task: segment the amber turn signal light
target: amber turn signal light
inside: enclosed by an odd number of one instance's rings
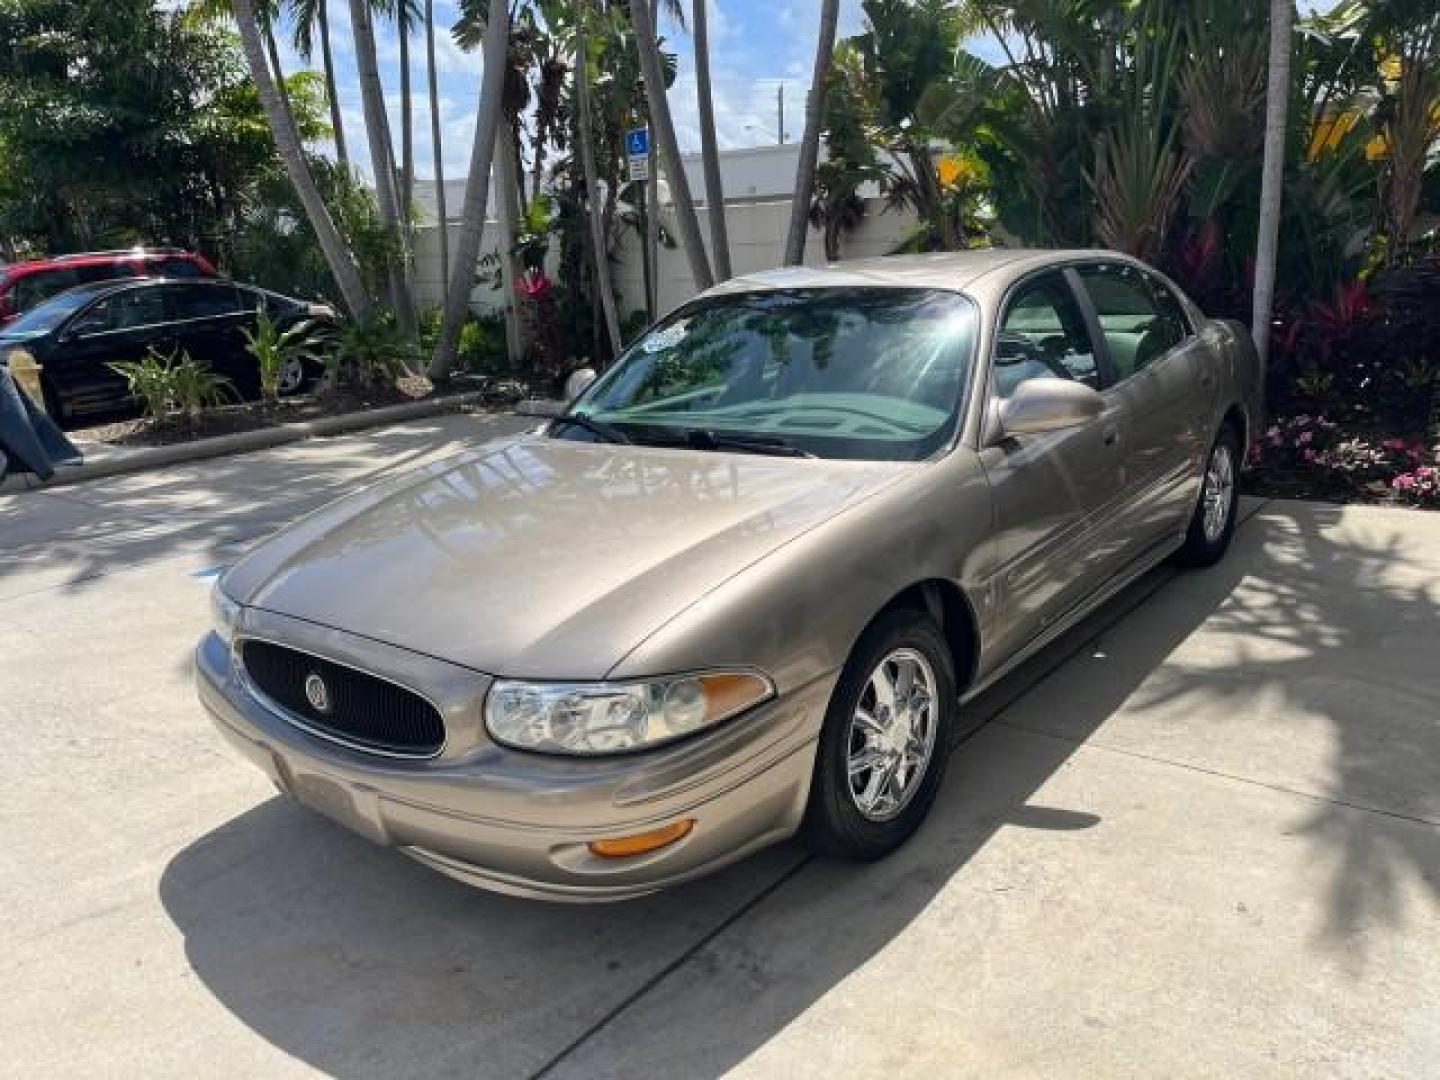
[[[589,843],[588,847],[592,854],[606,858],[618,858],[642,854],[662,848],[681,839],[690,833],[695,823],[694,819],[684,819],[651,831],[631,836],[596,840]]]

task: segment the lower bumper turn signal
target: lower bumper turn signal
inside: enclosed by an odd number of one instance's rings
[[[602,858],[617,858],[638,855],[660,849],[685,837],[691,832],[695,823],[694,819],[684,819],[651,831],[630,836],[591,841],[588,846],[591,853]]]

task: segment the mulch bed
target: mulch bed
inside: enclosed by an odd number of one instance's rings
[[[174,415],[158,419],[129,418],[68,432],[72,438],[132,448],[164,446],[206,438],[245,432],[419,401],[438,395],[434,386],[422,376],[400,379],[395,385],[370,388],[348,388],[335,392],[287,399],[274,404],[251,402],[211,409],[192,419]],[[485,388],[485,381],[460,376],[442,392],[449,395]]]

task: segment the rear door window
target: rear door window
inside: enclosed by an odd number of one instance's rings
[[[206,276],[196,262],[192,259],[177,257],[168,257],[158,261],[154,266],[153,272],[165,277],[178,278],[201,278]]]
[[[1119,263],[1093,265],[1080,268],[1078,273],[1093,306],[1108,347],[1117,383],[1136,374],[1180,344],[1188,334],[1188,326],[1177,299],[1166,291],[1167,302],[1163,304],[1152,279],[1137,268]]]
[[[242,309],[235,287],[227,285],[194,285],[190,286],[177,286],[163,290],[169,294],[173,318],[182,321],[217,317],[236,314]]]

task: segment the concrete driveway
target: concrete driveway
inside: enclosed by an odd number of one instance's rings
[[[0,500],[0,980],[0,1073],[21,1076],[398,1076],[896,1076],[1435,1076],[1440,1044],[1440,515],[1277,502],[1253,507],[1225,564],[1201,574],[1156,573],[979,703],[930,822],[900,854],[872,866],[837,865],[783,845],[707,881],[622,906],[562,908],[470,891],[290,805],[221,745],[192,699],[188,651],[206,626],[209,579],[246,542],[374,474],[493,436],[516,422],[450,416],[384,431]]]

